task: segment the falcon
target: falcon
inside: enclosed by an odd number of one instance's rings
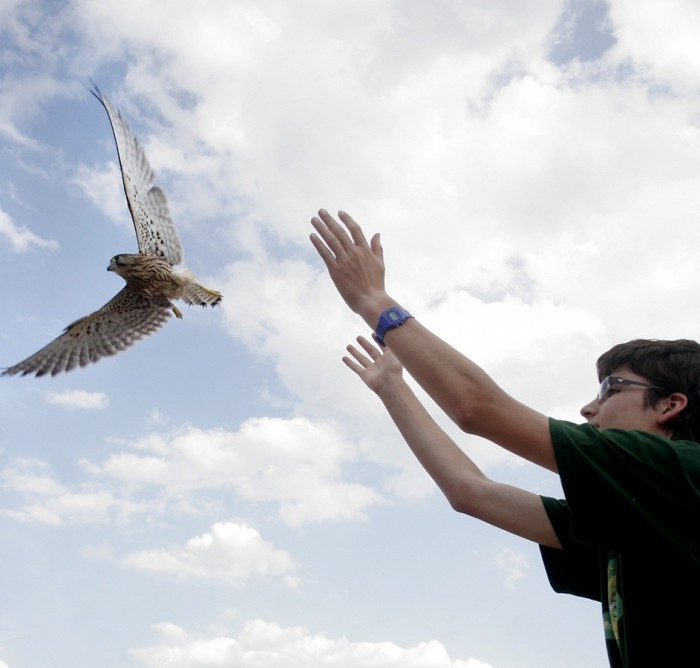
[[[2,375],[54,375],[93,363],[106,356],[114,355],[162,327],[172,314],[181,319],[183,315],[171,300],[180,299],[189,305],[216,306],[223,300],[220,292],[204,287],[187,268],[174,268],[184,262],[183,248],[174,223],[171,219],[165,194],[154,182],[154,174],[141,146],[121,114],[95,85],[92,93],[106,110],[116,145],[123,186],[137,239],[138,253],[114,255],[106,270],[115,272],[125,280],[126,286],[98,310],[68,325],[63,333],[43,348],[21,362],[3,370]]]

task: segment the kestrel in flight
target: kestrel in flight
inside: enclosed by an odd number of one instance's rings
[[[159,187],[153,186],[154,174],[140,145],[121,115],[95,85],[92,93],[102,104],[108,115],[116,144],[125,195],[134,225],[138,244],[138,254],[118,254],[112,258],[107,269],[116,273],[126,281],[126,286],[100,309],[68,325],[62,334],[46,346],[20,363],[5,369],[1,375],[55,375],[118,353],[161,327],[173,312],[179,319],[183,315],[170,300],[181,299],[189,305],[214,306],[221,302],[222,294],[199,283],[192,272],[186,269],[173,269],[184,260],[182,245],[169,212],[166,197]]]

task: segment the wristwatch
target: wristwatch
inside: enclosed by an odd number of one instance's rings
[[[388,330],[401,326],[409,319],[414,317],[409,312],[401,307],[391,307],[382,313],[379,318],[375,331],[374,336],[375,341],[385,348],[384,337]]]

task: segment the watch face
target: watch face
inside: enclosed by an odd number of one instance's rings
[[[374,338],[381,346],[385,345],[383,338],[384,334],[389,330],[402,325],[408,318],[412,318],[411,314],[400,307],[391,307],[382,313],[378,322],[376,334]]]

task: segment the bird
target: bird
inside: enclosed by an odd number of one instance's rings
[[[126,286],[98,310],[69,324],[60,335],[47,345],[17,364],[4,369],[0,375],[5,376],[33,374],[39,376],[60,374],[121,352],[161,328],[171,315],[182,318],[182,313],[171,300],[180,299],[189,305],[216,306],[222,303],[222,292],[204,287],[184,264],[184,251],[175,225],[170,215],[166,196],[161,188],[154,184],[155,175],[138,140],[121,114],[93,82],[91,92],[107,112],[115,143],[124,191],[137,238],[138,252],[118,254],[112,257],[107,268],[125,280]]]

